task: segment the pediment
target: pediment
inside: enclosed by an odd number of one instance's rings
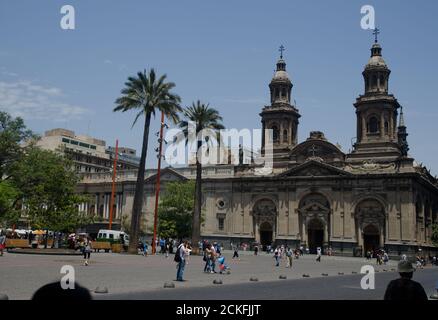
[[[160,177],[160,182],[182,181],[184,181],[188,179],[182,175],[174,170],[170,168],[163,168],[165,169],[161,170]],[[157,178],[157,174],[155,174],[145,179],[146,184],[147,183],[153,183],[155,182]]]
[[[314,160],[310,160],[294,168],[292,168],[280,174],[279,176],[284,177],[301,177],[322,176],[346,176],[352,174],[336,167]]]

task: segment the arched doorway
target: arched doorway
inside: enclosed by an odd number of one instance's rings
[[[362,199],[356,206],[355,211],[355,218],[357,237],[357,243],[362,251],[362,255],[365,255],[368,250],[372,251],[378,249],[383,248],[385,243],[385,237],[386,219],[385,208],[379,200],[372,198]]]
[[[319,246],[324,252],[324,248],[329,246],[330,233],[330,215],[331,211],[330,207],[330,203],[324,195],[317,193],[312,193],[307,195],[300,200],[298,212],[300,213],[299,218],[301,238],[301,243],[307,247],[311,253],[316,253]]]
[[[260,225],[259,229],[260,235],[260,242],[263,247],[263,249],[265,249],[267,245],[271,245],[273,241],[273,229],[272,225],[268,222],[264,222]]]
[[[379,249],[380,245],[380,234],[379,229],[375,225],[369,224],[363,230],[363,231],[364,253],[369,252],[367,251],[373,252],[378,249]]]
[[[308,245],[310,253],[315,254],[317,253],[317,249],[318,247],[323,248],[324,238],[324,225],[320,219],[315,218],[311,220],[310,220],[307,227],[308,243]]]
[[[273,200],[269,199],[260,199],[255,203],[252,211],[253,219],[255,241],[265,246],[275,242],[275,235],[277,216],[277,211],[276,206]]]

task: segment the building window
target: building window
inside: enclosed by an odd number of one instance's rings
[[[271,130],[272,129],[273,138],[273,142],[279,142],[279,131],[277,127],[276,126],[272,126]]]
[[[367,128],[368,126],[368,133],[378,133],[379,131],[379,123],[376,117],[374,116],[373,116],[369,119],[368,123]]]
[[[224,229],[224,218],[220,217],[219,219],[218,217],[218,230],[223,231]]]
[[[389,126],[388,121],[385,121],[384,126],[385,134],[388,134],[389,132]]]
[[[283,132],[283,142],[286,143],[288,142],[288,132],[289,131],[285,130]]]

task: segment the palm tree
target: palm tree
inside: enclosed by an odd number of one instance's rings
[[[162,74],[158,79],[155,72],[153,68],[147,75],[146,70],[137,73],[137,77],[128,77],[125,87],[121,91],[121,96],[115,100],[116,106],[113,111],[120,111],[124,112],[133,110],[138,111],[132,126],[133,127],[139,118],[145,115],[142,148],[133,203],[130,236],[129,253],[137,253],[140,216],[142,211],[144,184],[145,167],[148,144],[148,140],[151,116],[155,116],[155,111],[160,111],[169,119],[175,123],[179,122],[178,112],[183,111],[179,104],[181,100],[179,96],[169,91],[176,86],[173,82],[165,82],[167,76]]]
[[[216,109],[209,107],[209,104],[202,104],[199,100],[195,103],[193,102],[191,106],[184,109],[183,114],[187,120],[184,120],[179,123],[180,128],[181,128],[186,139],[186,143],[193,142],[197,143],[196,151],[199,152],[203,142],[198,135],[201,131],[206,130],[213,134],[219,142],[218,134],[220,129],[224,128],[221,122],[223,120]],[[196,157],[196,173],[195,196],[195,200],[194,213],[192,221],[192,247],[195,254],[198,252],[198,243],[200,239],[200,230],[202,198],[202,165],[197,155]],[[196,141],[188,141],[193,137],[189,135],[189,121],[195,123],[196,129]],[[206,141],[210,143],[212,141]]]

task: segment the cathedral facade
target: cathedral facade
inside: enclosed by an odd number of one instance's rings
[[[371,49],[371,56],[363,71],[364,93],[358,97],[354,105],[357,121],[356,142],[351,152],[346,154],[337,146],[327,140],[322,132],[312,131],[305,141],[298,143],[299,111],[291,96],[293,85],[286,70],[286,63],[282,56],[278,59],[276,71],[269,85],[271,103],[260,110],[262,129],[271,129],[270,141],[262,141],[262,154],[273,156],[273,172],[268,175],[255,175],[256,164],[206,166],[203,171],[203,211],[206,216],[200,233],[203,238],[222,242],[226,248],[231,243],[287,244],[294,247],[302,245],[315,252],[317,247],[332,248],[337,255],[363,255],[366,251],[384,248],[392,255],[417,252],[420,247],[425,252],[434,252],[438,249],[431,242],[432,224],[437,222],[438,204],[438,182],[425,167],[418,164],[408,155],[407,130],[404,122],[402,108],[395,97],[388,92],[390,71],[382,56],[382,48],[376,40]],[[83,209],[100,216],[104,222],[109,216],[109,201],[111,189],[111,177],[108,173],[85,174],[77,192],[94,195],[95,201],[83,205]],[[131,213],[135,184],[135,172],[121,172],[116,183],[117,196],[114,206],[116,222]],[[147,230],[152,230],[156,175],[155,170],[147,170],[147,176],[145,180],[144,215],[142,222]],[[164,192],[167,181],[195,179],[195,166],[182,168],[167,168],[162,170],[161,179]],[[269,142],[273,147],[268,150],[264,147]]]

